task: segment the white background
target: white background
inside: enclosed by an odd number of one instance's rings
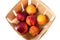
[[[16,3],[18,3],[19,0],[0,0],[0,40],[23,40],[23,38],[16,33],[6,20],[5,16],[6,16],[8,12],[9,12]],[[49,29],[46,33],[41,39],[42,40],[60,40],[60,1],[58,0],[41,0],[48,6],[49,6],[56,15],[56,19],[55,20]]]

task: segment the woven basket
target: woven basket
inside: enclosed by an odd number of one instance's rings
[[[21,36],[22,36],[23,38],[27,40],[39,40],[45,34],[49,27],[50,27],[51,24],[51,25],[55,18],[55,14],[50,10],[50,8],[46,6],[42,1],[39,0],[31,0],[31,3],[37,6],[39,13],[43,14],[46,11],[46,14],[44,14],[48,16],[49,20],[47,24],[43,26],[43,28],[40,33],[36,36],[34,37],[27,36],[27,34],[24,34],[22,35],[18,32],[15,30],[15,24],[9,23],[13,27],[14,30]],[[23,9],[21,8],[21,2],[22,2],[24,7],[26,7],[28,5],[28,0],[22,0],[18,2],[16,5],[11,9],[11,11],[7,14],[6,18],[9,18],[10,20],[13,20],[15,18],[15,16],[12,11],[15,10],[16,12],[21,11]],[[9,22],[9,21],[7,20]],[[46,10],[47,10],[47,11]]]

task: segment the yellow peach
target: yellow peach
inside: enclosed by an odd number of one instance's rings
[[[45,15],[38,15],[37,17],[37,21],[39,25],[45,25],[47,21],[47,19]]]
[[[29,15],[37,13],[36,12],[36,7],[33,5],[29,5],[26,7],[26,11]]]

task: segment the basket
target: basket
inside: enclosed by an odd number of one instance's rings
[[[30,37],[26,35],[28,34],[25,34],[21,35],[20,33],[15,30],[15,24],[11,23],[7,20],[9,23],[17,33],[25,39],[28,40],[39,40],[46,32],[47,31],[54,20],[55,19],[55,15],[48,6],[45,5],[42,1],[38,0],[31,0],[31,3],[34,5],[36,5],[39,12],[40,13],[42,14],[46,11],[45,15],[47,15],[49,19],[48,23],[47,24],[43,26],[43,28],[40,33],[36,36],[34,37]],[[28,1],[30,0],[20,0],[9,12],[6,17],[6,20],[8,17],[11,21],[12,20],[16,17],[15,16],[12,11],[15,10],[17,12],[22,10],[21,3],[21,1],[23,5],[25,8],[28,4]]]

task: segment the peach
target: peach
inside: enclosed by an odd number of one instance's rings
[[[17,14],[16,18],[20,21],[24,21],[26,16],[25,16],[24,12],[17,12]]]
[[[35,25],[37,20],[36,19],[34,15],[29,15],[31,16],[27,16],[26,21],[26,23],[30,26]]]
[[[26,33],[28,31],[28,27],[26,23],[25,22],[21,22],[17,24],[15,28],[18,32],[22,33]]]
[[[26,8],[26,12],[30,15],[35,14],[37,10],[36,11],[36,7],[33,5],[28,5]]]
[[[45,15],[38,15],[37,17],[37,21],[39,25],[45,25],[47,23],[47,19]]]
[[[39,35],[38,34],[40,31],[39,27],[35,26],[31,26],[29,30],[29,33],[33,36]]]

